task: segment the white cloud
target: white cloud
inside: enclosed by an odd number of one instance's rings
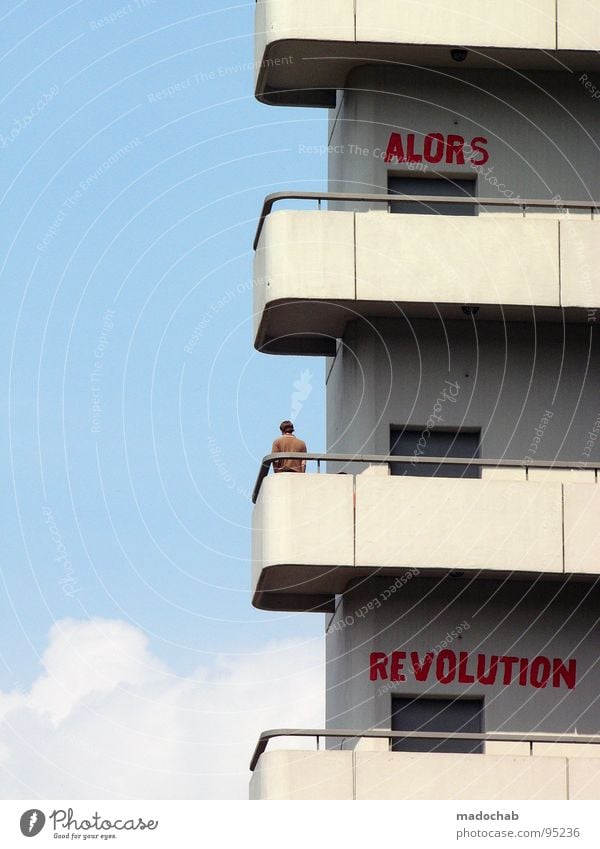
[[[149,651],[143,632],[124,622],[104,619],[68,620],[54,624],[43,659],[44,671],[27,693],[0,693],[0,798],[127,798],[201,799],[220,798],[247,798],[249,760],[260,731],[272,727],[322,727],[324,720],[324,649],[322,641],[289,641],[267,645],[256,655],[219,656],[214,663],[185,678],[177,676]]]

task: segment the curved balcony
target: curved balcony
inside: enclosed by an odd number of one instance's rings
[[[374,574],[399,575],[413,567],[433,576],[456,570],[503,578],[509,575],[526,578],[542,574],[554,579],[591,580],[600,574],[600,490],[597,465],[592,463],[532,462],[525,467],[520,461],[359,455],[279,454],[265,456],[254,491],[253,534],[253,604],[260,609],[327,612],[334,609],[334,595],[343,592],[351,580]],[[481,478],[389,476],[389,467],[396,463],[423,463],[436,466],[435,474],[443,474],[443,465],[476,466],[481,469]],[[343,474],[267,474],[272,461],[286,456],[334,463]],[[360,474],[344,473],[355,463],[367,468]]]
[[[577,214],[556,211],[549,201],[417,196],[295,192],[270,195],[264,204],[255,241],[254,292],[255,348],[268,353],[334,355],[336,338],[343,337],[348,321],[360,317],[407,316],[456,319],[471,318],[464,305],[477,305],[479,320],[556,321],[588,321],[600,304],[600,220],[594,216],[598,206],[595,201],[561,202],[561,208]],[[477,205],[483,214],[472,216],[389,214],[387,209],[407,203]],[[385,211],[272,211],[275,203],[284,199],[305,199],[357,206],[383,206]]]
[[[596,800],[600,792],[600,736],[490,733],[484,734],[450,734],[427,732],[396,732],[384,730],[361,731],[348,729],[278,729],[261,734],[251,762],[250,799],[305,799],[474,800]],[[414,753],[391,751],[393,741],[410,737],[433,740],[478,740],[485,746],[485,754]],[[281,737],[294,738],[316,738],[317,750],[265,750],[272,739]],[[338,749],[319,750],[319,740],[336,740]]]
[[[577,0],[505,0],[501,3],[482,3],[478,0],[463,0],[459,3],[439,0],[331,0],[327,3],[317,0],[257,0],[255,26],[256,97],[269,105],[335,106],[335,90],[343,88],[351,71],[359,65],[386,62],[428,67],[481,68],[509,66],[513,68],[560,70],[567,68],[591,71],[600,68],[600,9],[587,4],[584,15]],[[456,47],[469,49],[466,59],[454,59],[451,52]]]

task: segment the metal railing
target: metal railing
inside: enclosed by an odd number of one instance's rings
[[[561,199],[559,204],[552,200],[466,197],[415,195],[333,192],[307,192],[292,191],[272,193],[266,196],[262,208],[253,245],[254,250],[257,249],[264,223],[276,203],[286,200],[317,200],[319,210],[323,201],[350,203],[387,204],[388,208],[398,204],[414,202],[429,204],[460,204],[482,206],[517,207],[522,209],[525,216],[527,208],[554,208],[559,211],[566,209],[587,209],[592,213],[600,209],[600,201],[565,201]]]
[[[486,468],[505,468],[522,469],[527,473],[529,469],[541,469],[590,470],[598,472],[600,464],[590,462],[556,461],[530,461],[526,463],[520,460],[440,457],[356,454],[279,452],[268,454],[263,459],[257,477],[252,496],[252,503],[256,503],[264,478],[268,475],[270,467],[276,460],[289,459],[297,459],[317,462],[317,472],[320,472],[321,462],[333,462],[347,464],[361,463],[370,465],[421,464],[441,466],[446,465]]]
[[[398,731],[376,729],[368,730],[344,729],[274,729],[261,732],[250,763],[250,770],[254,771],[261,756],[265,751],[270,740],[280,737],[315,737],[318,751],[320,738],[342,738],[353,742],[362,739],[387,739],[390,750],[394,740],[417,739],[436,740],[443,741],[454,740],[461,741],[528,743],[530,748],[530,755],[533,755],[533,746],[540,743],[565,744],[600,745],[600,735],[592,735],[517,733],[477,733]]]

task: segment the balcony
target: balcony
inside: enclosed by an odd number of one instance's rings
[[[413,800],[534,800],[597,800],[600,794],[600,738],[571,735],[550,736],[539,734],[458,734],[454,735],[379,731],[283,729],[262,734],[251,761],[250,799]],[[392,739],[411,737],[424,738],[465,738],[483,740],[486,754],[411,753],[390,751]],[[338,738],[339,750],[265,750],[270,740],[277,737],[313,737],[317,739]]]
[[[254,296],[255,346],[260,351],[280,354],[331,355],[349,320],[362,316],[371,318],[404,315],[411,317],[465,319],[464,305],[479,305],[479,320],[554,321],[586,321],[600,304],[600,222],[595,216],[595,201],[563,202],[573,215],[557,212],[548,201],[532,200],[517,202],[507,200],[320,193],[288,193],[269,196],[265,201],[255,242]],[[499,210],[474,216],[390,214],[386,211],[272,211],[275,202],[285,199],[327,200],[347,205],[387,207],[408,202],[478,204],[480,208]]]
[[[588,3],[584,15],[578,0],[505,0],[501,3],[482,3],[478,0],[463,0],[459,3],[442,0],[332,0],[327,3],[317,0],[257,0],[255,27],[256,97],[271,105],[335,106],[335,90],[344,87],[348,76],[355,67],[370,63],[393,62],[419,66],[483,68],[508,66],[521,69],[576,70],[595,70],[599,68],[600,30],[600,9]],[[458,65],[450,53],[456,46],[469,49],[468,57]]]
[[[600,490],[597,465],[590,463],[577,464],[533,462],[525,467],[519,461],[356,455],[281,454],[265,456],[255,488],[253,522],[253,605],[261,609],[328,612],[334,610],[334,596],[344,591],[350,580],[374,574],[396,576],[413,567],[433,576],[456,570],[501,578],[509,575],[526,578],[542,574],[553,579],[591,580],[600,573]],[[414,462],[433,464],[478,465],[481,469],[481,478],[389,476],[388,465]],[[267,474],[274,458],[301,456],[316,462],[329,461],[346,472],[354,462],[368,468],[360,474]]]

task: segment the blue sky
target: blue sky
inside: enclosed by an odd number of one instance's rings
[[[326,142],[326,112],[265,107],[253,99],[253,1],[227,7],[211,0],[10,1],[1,10],[0,194],[3,212],[0,232],[2,428],[2,560],[0,690],[27,693],[44,672],[51,629],[66,620],[118,622],[143,634],[152,658],[180,677],[221,662],[225,656],[242,661],[283,640],[321,652],[322,616],[261,613],[250,606],[250,498],[260,459],[269,450],[280,420],[290,415],[296,380],[309,387],[297,419],[297,430],[313,450],[324,450],[323,360],[259,355],[252,347],[252,241],[263,196],[276,190],[326,188],[326,159],[298,153],[299,146]]]

